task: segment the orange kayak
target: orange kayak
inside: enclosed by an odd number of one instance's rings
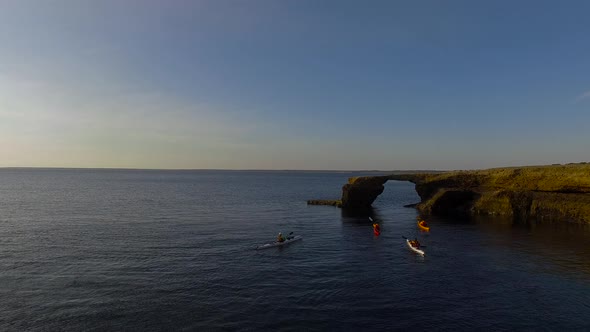
[[[418,222],[418,226],[421,230],[428,231],[429,231],[430,227],[427,226],[426,222],[422,220]]]

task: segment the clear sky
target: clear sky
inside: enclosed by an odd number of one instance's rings
[[[59,1],[0,0],[0,166],[269,169],[464,169],[519,165],[590,161],[590,1],[367,1],[319,0],[267,1],[83,0]]]

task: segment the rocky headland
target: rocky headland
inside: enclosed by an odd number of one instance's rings
[[[471,216],[480,215],[493,215],[509,217],[516,221],[569,221],[583,223],[590,223],[590,164],[578,164],[501,168],[482,170],[427,173],[411,173],[349,178],[348,183],[343,186],[341,200],[326,201],[322,200],[308,201],[308,204],[333,205],[338,207],[355,209],[362,208],[369,208],[373,202],[384,190],[383,184],[388,180],[409,181],[415,184],[415,188],[421,200],[415,207],[423,214]]]

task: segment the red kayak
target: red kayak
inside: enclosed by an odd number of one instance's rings
[[[378,236],[380,235],[380,226],[377,224],[373,224],[373,230],[375,235]]]

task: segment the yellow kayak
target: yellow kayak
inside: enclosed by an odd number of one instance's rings
[[[429,228],[424,220],[418,222],[418,226],[421,230],[428,231],[429,231],[430,227]]]

